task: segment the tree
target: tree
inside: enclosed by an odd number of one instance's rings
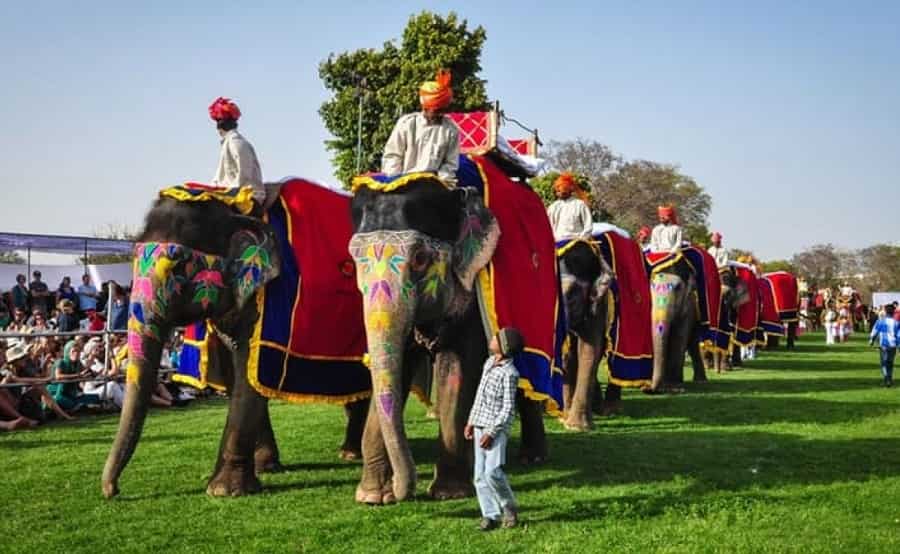
[[[487,34],[481,26],[470,30],[466,19],[460,20],[453,11],[445,17],[426,11],[410,17],[399,44],[394,41],[385,42],[380,49],[364,49],[331,55],[319,65],[319,76],[332,95],[319,109],[319,113],[333,138],[326,141],[326,147],[332,154],[336,177],[346,186],[357,172],[357,138],[360,110],[360,94],[362,98],[361,138],[362,146],[360,172],[379,170],[383,147],[399,115],[418,110],[418,89],[422,82],[433,79],[438,69],[451,70],[454,96],[450,111],[468,111],[483,110],[488,106],[484,80],[479,78],[481,53]]]
[[[606,145],[598,141],[581,138],[567,141],[550,141],[542,155],[548,162],[551,169],[557,173],[565,171],[581,176],[591,183],[601,182],[623,162],[621,156],[615,153]]]
[[[785,271],[794,274],[796,277],[797,269],[791,261],[782,259],[783,260],[773,260],[761,263],[761,271],[765,273],[780,271]]]
[[[632,232],[644,225],[653,225],[657,220],[656,210],[659,205],[670,204],[677,207],[679,223],[690,230],[692,235],[708,236],[708,217],[711,207],[711,197],[691,177],[681,174],[678,166],[643,160],[626,161],[602,179],[592,182],[592,192],[597,204],[597,212],[609,214],[612,222]],[[696,240],[700,241],[700,236],[691,236]]]
[[[878,244],[860,250],[857,255],[863,279],[872,291],[893,291],[900,290],[900,247],[884,244]]]
[[[827,287],[837,285],[842,273],[842,263],[840,253],[833,244],[819,244],[811,247],[793,256],[791,262],[796,268],[801,277],[810,282],[814,282],[821,287]]]
[[[13,251],[5,251],[0,253],[0,263],[5,264],[16,264],[20,265],[26,263],[26,260],[22,256],[17,253]]]

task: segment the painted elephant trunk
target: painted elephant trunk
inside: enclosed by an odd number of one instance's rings
[[[403,500],[412,497],[415,491],[416,473],[403,422],[403,408],[405,397],[403,370],[404,347],[412,327],[416,310],[416,289],[410,275],[409,248],[418,235],[407,233],[394,235],[381,232],[355,235],[350,244],[350,251],[357,266],[357,283],[363,298],[363,308],[368,346],[369,364],[372,377],[374,411],[378,419],[378,426],[392,472],[392,487],[395,500]]]
[[[401,331],[400,337],[404,337],[408,334],[409,324],[402,320],[409,321],[409,316],[403,318],[404,314],[395,314],[390,331],[373,329],[368,331],[370,366],[373,384],[373,399],[385,448],[390,462],[393,474],[392,486],[395,499],[399,501],[410,498],[415,494],[416,475],[414,462],[405,432],[403,417],[404,395],[402,374],[403,362],[403,341],[396,342],[390,338],[398,336],[394,332]]]
[[[102,492],[107,499],[118,495],[118,479],[134,452],[140,437],[145,419],[150,405],[152,393],[156,386],[158,377],[157,373],[162,351],[162,342],[150,336],[139,337],[133,330],[129,332],[129,358],[125,399],[120,418],[119,426],[115,440],[106,462],[102,478]],[[140,349],[136,352],[133,344],[134,340],[140,344]]]

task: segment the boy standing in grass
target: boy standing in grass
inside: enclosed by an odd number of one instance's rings
[[[467,440],[474,440],[475,456],[474,482],[482,516],[480,527],[481,531],[489,531],[502,524],[505,529],[517,526],[517,506],[507,478],[501,467],[505,464],[506,448],[512,423],[515,417],[515,401],[519,375],[513,361],[513,356],[522,351],[525,342],[519,330],[507,327],[503,329],[492,338],[489,347],[490,355],[485,363],[473,406],[463,434]]]
[[[900,324],[894,318],[895,307],[891,304],[885,305],[885,315],[879,319],[873,327],[870,337],[869,345],[874,345],[876,338],[879,340],[879,344],[881,357],[881,369],[883,377],[883,383],[885,387],[891,387],[893,383],[892,379],[894,362],[897,350],[898,342],[900,342]]]

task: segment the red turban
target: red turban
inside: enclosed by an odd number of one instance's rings
[[[658,217],[668,217],[671,223],[677,224],[677,215],[674,207],[669,205],[665,206],[658,206]]]
[[[422,84],[419,90],[420,103],[425,110],[433,111],[445,108],[452,102],[453,98],[452,88],[450,87],[451,79],[451,75],[449,71],[441,70],[436,75],[435,81],[427,81]]]
[[[639,241],[644,240],[650,236],[652,232],[650,228],[645,225],[640,228],[637,233],[637,237]]]
[[[237,120],[241,117],[241,112],[237,105],[228,98],[218,97],[209,107],[209,114],[212,119],[216,121],[220,121],[228,119]]]

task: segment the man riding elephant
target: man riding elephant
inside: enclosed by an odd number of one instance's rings
[[[681,248],[683,240],[682,228],[678,225],[676,209],[673,206],[668,205],[664,206],[660,206],[657,211],[660,223],[652,229],[649,248],[651,252],[676,252]]]
[[[221,143],[219,162],[211,185],[234,189],[246,186],[252,188],[254,206],[253,213],[261,216],[261,211],[266,202],[266,192],[263,182],[260,165],[255,150],[250,142],[237,131],[238,121],[242,114],[237,104],[228,98],[218,97],[208,108],[210,117],[215,121]]]
[[[457,126],[444,115],[453,99],[451,84],[451,74],[447,71],[439,71],[435,80],[423,83],[418,92],[422,111],[405,115],[398,120],[384,148],[382,159],[382,173],[388,176],[425,172],[434,173],[448,185],[455,186],[457,179],[456,173],[459,161],[459,139]]]

